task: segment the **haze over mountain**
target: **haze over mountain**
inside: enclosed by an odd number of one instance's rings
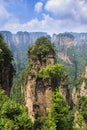
[[[3,130],[87,130],[87,66],[87,0],[0,0],[0,129]]]
[[[84,70],[86,64],[87,59],[87,55],[86,51],[87,47],[87,33],[68,33],[70,32],[65,33],[53,34],[53,36],[48,35],[47,33],[39,32],[31,32],[33,33],[28,32],[24,32],[20,31],[15,34],[12,33],[8,31],[4,31],[0,32],[4,35],[4,40],[5,38],[6,44],[7,42],[12,51],[14,56],[14,64],[16,68],[16,71],[19,72],[24,69],[27,64],[27,51],[29,46],[33,44],[36,40],[38,38],[42,36],[46,36],[54,45],[56,49],[57,59],[60,60],[60,63],[69,64],[71,66],[70,73],[72,73],[73,79],[74,80],[77,76],[77,75],[81,74]]]

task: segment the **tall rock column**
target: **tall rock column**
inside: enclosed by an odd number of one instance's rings
[[[28,109],[29,115],[32,119],[33,120],[34,120],[39,117],[43,116],[47,116],[48,113],[51,105],[52,103],[51,98],[56,89],[57,85],[60,85],[61,81],[61,76],[62,78],[64,74],[63,67],[62,65],[56,64],[55,53],[54,47],[53,46],[50,41],[46,38],[44,37],[38,38],[34,45],[30,46],[28,51],[29,61],[29,65],[28,72],[29,70],[28,80],[25,89],[25,102]]]

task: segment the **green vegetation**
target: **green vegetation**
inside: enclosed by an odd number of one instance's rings
[[[87,97],[85,96],[81,96],[83,97],[79,97],[78,108],[80,111],[80,112],[84,118],[84,119],[87,123]]]
[[[41,61],[45,61],[48,55],[51,54],[54,56],[55,56],[55,51],[53,46],[50,41],[51,40],[47,40],[49,39],[45,37],[40,37],[42,38],[37,39],[35,43],[34,45],[33,43],[33,45],[29,47],[28,52],[29,59],[30,57],[32,60],[36,60],[39,59]]]
[[[12,63],[13,58],[10,50],[6,44],[7,43],[4,43],[2,35],[0,33],[0,130],[32,130],[33,126],[33,125],[30,118],[29,119],[28,114],[26,108],[22,105],[18,104],[10,99],[9,97],[5,95],[5,93],[9,95],[10,90],[12,85],[13,76],[14,72],[14,69]],[[14,98],[17,99],[17,97]],[[5,90],[2,90],[3,89]],[[20,95],[19,96],[20,98]]]
[[[1,85],[3,89],[8,90],[10,91],[11,85],[12,87],[12,82],[13,78],[14,70],[12,63],[13,58],[10,50],[6,44],[7,43],[4,43],[2,35],[0,33],[0,85]],[[7,93],[9,93],[8,91]]]
[[[41,68],[38,74],[38,77],[44,79],[42,80],[54,78],[57,79],[61,80],[61,77],[62,79],[65,75],[64,74],[64,66],[61,64],[57,64],[51,65],[51,64],[43,68]]]
[[[24,106],[18,104],[10,100],[10,98],[5,95],[4,91],[0,89],[0,130],[32,130],[33,125],[29,117],[28,116],[27,110],[26,110]]]
[[[27,67],[26,69],[21,72],[21,73],[17,78],[16,80],[15,78],[13,84],[10,95],[11,99],[18,103],[23,104],[25,104],[24,97],[24,93],[25,87],[24,86],[26,85],[29,73],[29,68]]]
[[[68,123],[67,118],[68,110],[68,106],[63,96],[58,92],[56,92],[52,98],[53,103],[52,104],[51,109],[48,116],[48,129],[51,130],[68,130]]]
[[[79,96],[78,100],[77,109],[76,107],[77,115],[75,118],[76,118],[76,123],[73,123],[73,130],[87,130],[87,97],[85,96]],[[79,125],[76,125],[77,124]]]
[[[41,63],[49,64],[51,63],[45,63],[49,61],[47,61],[47,56],[50,55],[52,55],[55,60],[55,50],[53,46],[49,40],[47,39],[49,38],[44,37],[40,37],[42,38],[37,39],[35,43],[36,44],[34,44],[30,46],[29,47],[28,52],[29,62],[25,70],[24,69],[20,75],[19,75],[18,79],[14,80],[14,82],[11,92],[11,98],[17,102],[21,103],[21,105],[24,101],[24,88],[27,82],[28,76],[31,76],[33,79],[33,77],[37,78],[38,76],[38,71],[40,70],[40,66],[38,69],[38,65],[35,64],[37,64],[37,60],[39,60],[41,65],[43,64]],[[54,68],[54,69],[58,67],[57,66],[61,68],[59,69],[63,69],[63,66],[61,65],[56,65],[51,68],[55,67]],[[57,75],[57,71],[56,73],[55,77]],[[52,71],[54,71],[53,69]]]
[[[83,81],[87,84],[86,78],[82,77],[77,78],[83,69],[82,67],[83,61],[80,64],[80,58],[76,51],[74,47],[69,48],[67,52],[68,55],[73,64],[69,66],[68,62],[64,68],[64,65],[57,63],[55,50],[54,47],[48,39],[44,37],[42,37],[38,39],[37,40],[33,45],[29,47],[28,51],[28,55],[29,61],[28,65],[18,78],[18,80],[14,80],[14,82],[13,86],[11,90],[11,99],[5,95],[4,90],[0,89],[0,130],[52,130],[82,130],[83,123],[87,123],[87,97],[83,96],[81,97],[77,97],[79,98],[77,106],[73,109],[70,107],[68,105],[65,98],[64,97],[59,91],[59,87],[64,85],[65,87],[68,79],[67,78],[67,73],[65,72],[65,68],[66,68],[70,75],[69,80],[69,85],[72,85],[74,82],[77,89],[78,90],[80,90],[80,87]],[[53,85],[55,91],[52,97],[52,102],[50,110],[47,116],[46,117],[36,117],[36,119],[34,123],[32,123],[32,122],[28,115],[26,108],[24,107],[25,103],[24,97],[25,87],[27,83],[28,79],[29,78],[34,79],[37,81],[47,82],[51,82],[51,85]],[[6,89],[6,87],[11,87],[12,83],[13,73],[14,75],[14,69],[12,63],[13,58],[11,52],[7,46],[4,42],[2,37],[0,34],[0,88]],[[78,113],[77,118],[77,123],[81,127],[77,128],[74,122],[74,114],[77,109]],[[39,104],[37,100],[36,99],[33,103],[34,108],[39,108]],[[51,56],[54,60],[52,65],[50,60],[48,63],[48,57]],[[59,51],[64,50],[65,52],[64,46],[59,48]],[[37,116],[37,113],[35,113],[36,115]],[[87,128],[83,129],[86,130]]]
[[[84,80],[86,84],[86,78],[81,76],[78,76],[77,80],[74,82],[74,84],[76,87],[76,88],[78,91],[79,92],[82,84]]]
[[[34,125],[34,129],[37,130],[49,130],[47,129],[52,130],[73,130],[73,115],[74,111],[70,111],[69,108],[69,107],[63,95],[59,93],[58,88],[54,94],[53,93],[52,100],[52,104],[49,112],[47,117],[40,117],[35,120]]]
[[[67,55],[67,56],[71,62],[71,64],[65,62],[59,58],[57,59],[58,61],[58,63],[60,63],[64,65],[69,76],[69,89],[71,93],[75,82],[76,79],[77,81],[78,76],[82,74],[84,71],[85,67],[87,63],[87,44],[80,44],[82,45],[72,46],[66,49],[66,44],[65,46],[63,45],[56,45],[57,47],[56,46],[57,50],[57,53],[59,53],[59,52]]]

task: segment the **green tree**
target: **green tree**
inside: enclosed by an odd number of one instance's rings
[[[6,89],[7,94],[9,95],[10,90],[12,86],[12,82],[14,73],[14,68],[12,64],[12,60],[13,60],[12,54],[10,50],[6,44],[3,39],[3,37],[0,33],[0,84],[5,91]]]
[[[25,107],[14,102],[10,100],[10,98],[5,95],[4,91],[0,89],[0,130],[32,130],[33,126],[33,125],[30,118],[29,119],[27,111]]]
[[[53,103],[52,104],[48,117],[47,122],[47,128],[45,125],[44,130],[46,129],[53,130],[68,130],[69,129],[67,117],[68,111],[68,106],[63,96],[57,91],[57,93],[56,91],[52,98]]]
[[[35,43],[36,44],[34,44],[31,46],[29,46],[28,53],[29,58],[33,59],[37,59],[38,58],[41,62],[46,60],[46,56],[50,54],[53,54],[51,55],[55,56],[55,50],[53,44],[51,44],[50,40],[47,39],[49,38],[44,37],[40,37],[42,38],[38,38]]]
[[[80,111],[80,112],[84,118],[84,119],[87,123],[87,97],[85,96],[80,96],[79,99],[78,104],[78,108]]]

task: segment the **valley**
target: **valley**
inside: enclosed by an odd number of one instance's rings
[[[1,33],[4,37],[4,40],[1,35],[0,42],[0,80],[0,84],[1,88],[0,93],[1,97],[6,98],[10,105],[9,106],[10,111],[7,110],[7,115],[6,115],[5,111],[3,114],[4,106],[0,106],[2,121],[8,120],[11,120],[11,122],[7,124],[7,130],[8,128],[12,130],[17,128],[19,130],[49,130],[87,130],[87,121],[86,117],[87,111],[85,106],[87,105],[87,66],[87,33],[75,33],[69,32],[57,34],[54,34],[51,36],[46,33],[42,32],[31,32],[33,33],[25,32],[20,31],[15,34],[8,31],[1,31]],[[2,90],[3,88],[5,92],[11,98],[9,99],[7,98]],[[14,115],[11,119],[10,114],[12,109]],[[10,57],[13,55],[13,58],[9,58],[5,64],[7,56]],[[6,104],[6,102],[0,100],[1,104]],[[13,121],[15,120],[19,120],[19,124]],[[25,115],[22,115],[21,111],[24,111]],[[14,109],[12,104],[16,104]],[[4,120],[3,116],[6,116],[6,119]],[[5,50],[3,49],[6,42]],[[19,111],[18,115],[15,113]],[[22,121],[25,122],[21,125]],[[16,108],[18,110],[15,112]],[[20,119],[19,117],[24,117]],[[23,118],[26,118],[24,121]],[[6,107],[5,109],[7,109],[7,105]],[[3,129],[3,122],[2,127]],[[29,121],[29,123],[26,122]],[[11,53],[10,51],[11,48]]]

